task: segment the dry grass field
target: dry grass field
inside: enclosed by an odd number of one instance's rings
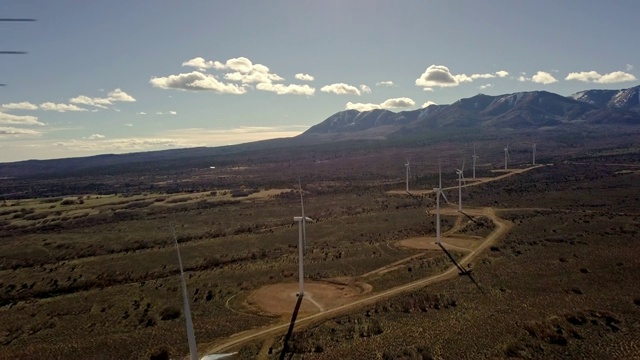
[[[395,293],[400,286],[440,275],[453,266],[450,259],[434,244],[435,218],[432,190],[437,180],[437,163],[418,148],[315,153],[314,166],[305,166],[300,159],[285,163],[265,154],[255,158],[238,156],[237,163],[212,171],[196,169],[176,175],[152,174],[144,181],[131,177],[131,191],[123,191],[124,175],[108,188],[122,189],[116,192],[66,192],[51,186],[51,179],[34,180],[31,186],[52,189],[51,196],[29,197],[6,196],[0,204],[0,359],[33,358],[67,359],[72,358],[107,359],[181,357],[188,353],[180,290],[179,271],[172,234],[175,230],[186,272],[196,337],[201,353],[218,348],[239,351],[239,358],[316,358],[403,359],[512,358],[537,359],[564,358],[637,358],[640,353],[640,293],[638,289],[640,213],[640,153],[604,142],[584,156],[559,141],[543,160],[548,165],[512,174],[489,171],[500,164],[499,156],[484,161],[477,170],[478,176],[489,180],[466,187],[463,195],[469,218],[444,205],[442,220],[445,246],[457,261],[480,248],[468,265],[472,276],[453,276]],[[319,314],[316,320],[297,324],[285,347],[284,337],[296,302],[298,229],[292,218],[300,213],[297,177],[302,179],[306,215],[316,220],[307,226],[308,242],[304,260],[309,294],[303,302],[298,319]],[[454,187],[458,148],[442,144],[431,147],[449,155],[443,163],[445,187]],[[412,184],[416,191],[405,195],[402,160],[410,153],[416,168]],[[514,149],[514,169],[526,169],[527,151]],[[485,249],[481,246],[498,231],[508,231]],[[25,181],[16,180],[12,188],[28,193]],[[276,327],[284,328],[258,337],[251,334]],[[447,189],[449,201],[457,201],[457,189]],[[246,340],[226,346],[240,332]],[[358,305],[333,313],[329,311],[359,301]],[[504,230],[492,216],[510,226]]]

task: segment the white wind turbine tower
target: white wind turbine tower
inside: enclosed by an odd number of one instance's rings
[[[508,144],[504,149],[504,154],[505,158],[504,159],[504,169],[507,170],[508,168],[508,159],[509,155]]]
[[[410,169],[410,162],[407,158],[407,162],[405,163],[406,171],[406,192],[409,193],[409,187]]]
[[[304,211],[304,206],[301,185],[300,190],[301,210],[302,214],[293,218],[293,220],[299,223],[299,242],[298,246],[299,264],[299,295],[301,298],[304,294],[304,265],[303,261],[304,255],[304,249],[306,245],[306,232],[305,225],[307,221],[311,222],[313,220],[305,216]]]
[[[441,172],[441,168],[439,164],[439,187],[433,189],[436,195],[436,230],[437,234],[436,239],[436,244],[440,245],[441,243],[440,217],[440,196],[442,196],[448,204],[448,201],[442,190]]]
[[[532,145],[532,165],[534,165],[536,164],[535,160],[536,158],[536,145],[535,141]]]
[[[179,248],[175,232],[175,228],[173,228],[173,233],[174,241],[178,257],[180,270],[182,290],[184,309],[186,324],[187,335],[190,352],[189,360],[198,360],[196,343],[190,309],[189,306],[189,299],[183,267]]]
[[[478,157],[476,154],[475,144],[473,147],[473,157],[472,155],[473,163],[472,169],[473,171],[473,178],[475,181],[476,175],[475,176],[476,159],[477,161]]]
[[[458,206],[458,211],[462,212],[462,183],[464,182],[466,186],[466,181],[463,174],[465,162],[463,159],[462,169],[456,169],[456,173],[458,176],[458,189],[459,194],[458,201],[459,199]]]

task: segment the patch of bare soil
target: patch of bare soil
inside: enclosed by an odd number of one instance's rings
[[[302,313],[316,313],[342,305],[351,302],[356,298],[372,290],[367,284],[349,284],[341,282],[305,282],[304,287],[304,297],[299,311]],[[267,285],[260,288],[248,296],[244,304],[252,310],[275,315],[280,315],[291,314],[297,302],[298,290],[298,282],[292,282],[290,283],[282,283]]]

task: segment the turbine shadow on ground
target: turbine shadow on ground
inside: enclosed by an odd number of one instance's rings
[[[450,253],[441,243],[437,243],[437,244],[443,251],[448,257],[454,265],[458,268],[459,272],[459,275],[464,275],[466,276],[477,286],[481,293],[484,293],[482,289],[472,276],[470,271],[461,266]]]
[[[300,294],[297,299],[296,305],[295,306],[287,333],[283,341],[283,347],[281,352],[279,358],[281,360],[285,359],[286,354],[289,349],[289,341],[291,338],[298,314],[304,295],[305,294]]]

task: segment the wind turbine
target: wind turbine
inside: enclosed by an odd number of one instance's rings
[[[307,221],[311,222],[313,220],[305,216],[304,211],[304,205],[303,200],[302,189],[300,185],[301,215],[293,218],[299,225],[299,242],[298,246],[299,264],[299,291],[298,296],[302,297],[304,294],[304,265],[303,261],[304,257],[304,250],[306,246],[306,232],[305,225]]]
[[[441,245],[441,239],[440,218],[440,196],[442,196],[448,204],[448,201],[442,190],[441,167],[439,163],[439,187],[433,189],[436,195],[436,230],[437,234],[436,239],[436,244]]]
[[[409,193],[409,186],[410,168],[410,162],[407,158],[407,162],[405,163],[406,171],[406,192]]]
[[[535,141],[532,145],[532,165],[534,165],[536,164],[535,160],[536,158],[536,145]]]
[[[507,170],[508,168],[508,159],[509,155],[508,144],[504,149],[504,156],[505,154],[504,163],[504,169]]]
[[[475,173],[476,161],[478,158],[477,154],[476,156],[475,144],[473,147],[473,157],[472,155],[473,163],[473,167],[472,165],[473,173],[473,179],[475,180],[476,177]]]
[[[459,199],[458,206],[458,211],[461,212],[462,210],[462,183],[464,182],[466,186],[466,181],[463,174],[465,162],[463,158],[463,163],[461,169],[456,169],[456,174],[458,175],[459,191],[459,196],[458,201]]]
[[[172,227],[173,233],[174,241],[178,257],[181,279],[182,291],[186,324],[187,335],[190,352],[189,360],[198,360],[197,355],[197,350],[196,343],[190,309],[189,306],[189,300],[183,268],[180,252],[175,232],[175,227]]]
[[[187,335],[190,352],[189,360],[198,360],[196,342],[195,337],[189,304],[189,300],[185,277],[178,243],[175,232],[175,227],[172,227],[174,242],[176,248],[179,264],[181,278],[181,282],[185,316]],[[211,354],[203,356],[200,360],[217,359],[224,359],[236,354],[238,353],[217,354]]]

